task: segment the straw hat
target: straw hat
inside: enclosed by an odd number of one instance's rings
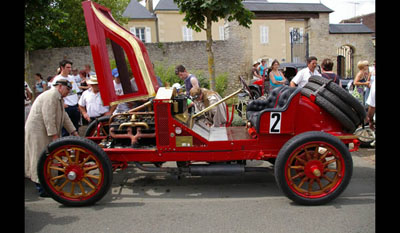
[[[90,80],[86,82],[88,83],[86,84],[92,84],[90,85],[97,84],[98,84],[97,77],[96,75],[90,75]]]

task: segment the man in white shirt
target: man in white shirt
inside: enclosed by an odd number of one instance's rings
[[[72,88],[68,96],[64,97],[64,108],[74,125],[77,130],[79,129],[80,114],[78,106],[78,100],[79,98],[77,94],[80,90],[73,76],[68,74],[72,73],[71,72],[72,68],[72,62],[67,60],[62,60],[59,64],[61,71],[61,73],[55,77],[54,78],[52,82],[52,83],[56,83],[58,80],[62,79],[66,79],[72,84]],[[63,128],[62,136],[67,136],[70,134],[64,129]],[[53,85],[52,88],[56,88]]]
[[[299,71],[293,79],[291,80],[290,85],[291,87],[295,87],[297,86],[302,88],[303,87],[307,84],[309,77],[316,75],[321,76],[321,74],[317,71],[316,66],[317,68],[317,58],[313,56],[312,56],[308,58],[307,59],[307,67]]]
[[[79,100],[79,108],[81,112],[83,117],[88,121],[90,122],[95,119],[101,116],[110,115],[111,115],[117,106],[117,105],[111,106],[113,107],[104,106],[101,97],[98,86],[97,77],[93,75],[89,78],[91,79],[86,83],[91,87],[86,91],[84,92]]]

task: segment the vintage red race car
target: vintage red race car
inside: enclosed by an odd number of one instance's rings
[[[264,160],[274,164],[274,172],[278,186],[287,197],[299,204],[312,205],[324,204],[338,197],[349,184],[352,174],[353,166],[348,144],[353,144],[353,150],[357,150],[359,142],[352,132],[365,116],[365,111],[354,102],[351,95],[343,93],[327,80],[314,77],[309,82],[313,84],[304,88],[285,87],[274,89],[266,100],[254,100],[247,107],[247,125],[239,127],[208,127],[196,120],[204,111],[194,114],[188,114],[186,96],[177,94],[175,88],[159,87],[145,46],[140,40],[118,24],[113,18],[109,9],[90,1],[86,1],[82,3],[94,63],[102,99],[105,105],[113,105],[129,101],[143,101],[143,104],[126,112],[111,116],[105,121],[99,121],[94,133],[87,137],[64,137],[50,143],[44,151],[38,163],[38,171],[40,182],[53,199],[67,206],[81,206],[95,204],[110,190],[114,169],[126,169],[130,165],[148,172],[167,172],[179,175],[223,175],[242,174],[246,172],[265,172],[264,168],[246,166],[246,160]],[[124,95],[118,97],[114,90],[107,44],[110,44],[123,85]],[[129,64],[139,91],[133,92],[131,85],[131,76],[128,71]],[[176,161],[176,166],[164,167],[166,161]],[[331,98],[339,99],[343,106],[334,105]],[[245,82],[241,79],[244,90],[249,91]],[[231,95],[239,93],[240,89]]]

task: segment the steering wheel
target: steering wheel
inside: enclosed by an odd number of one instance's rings
[[[249,95],[250,99],[253,99],[254,97],[252,94],[250,89],[246,83],[242,76],[239,76],[239,79],[242,86],[242,89]]]

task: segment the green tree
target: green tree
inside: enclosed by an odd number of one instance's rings
[[[25,50],[31,50],[61,47],[85,46],[89,44],[84,16],[82,6],[81,4],[82,0],[30,0],[25,2]],[[122,14],[129,2],[129,0],[96,0],[96,2],[110,9],[114,18],[121,24],[127,23],[128,18],[122,18]]]
[[[185,13],[184,21],[186,21],[188,27],[198,32],[202,30],[206,31],[207,42],[206,43],[206,50],[208,54],[208,69],[210,76],[210,89],[216,90],[215,73],[214,56],[212,48],[212,23],[224,18],[230,21],[236,20],[240,25],[247,28],[251,25],[254,14],[245,8],[244,7],[241,0],[174,0],[180,10],[181,13]]]

